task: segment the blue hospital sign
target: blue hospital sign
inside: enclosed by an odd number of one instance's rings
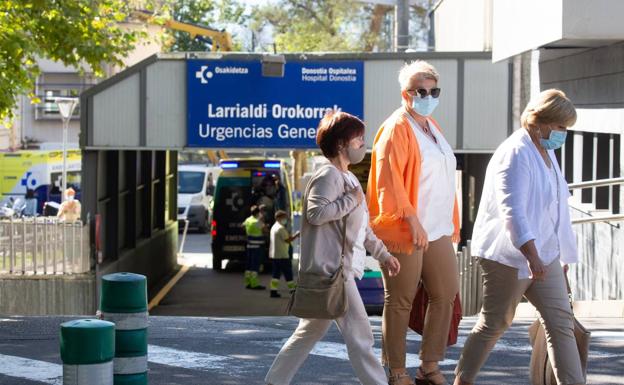
[[[257,61],[229,61],[187,60],[187,130],[189,147],[304,148],[315,148],[316,129],[319,121],[329,108],[351,113],[363,119],[363,61],[289,62],[285,64],[285,74],[283,78],[265,77],[261,75],[261,63]]]

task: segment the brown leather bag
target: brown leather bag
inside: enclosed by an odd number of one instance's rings
[[[529,328],[529,336],[530,342],[533,348],[532,351],[530,365],[530,376],[532,385],[557,385],[557,382],[548,355],[546,338],[544,328],[539,320],[535,320]],[[587,364],[591,334],[574,316],[574,334],[576,341],[577,348],[579,352],[582,369],[584,377],[586,378]],[[566,275],[566,281],[570,298],[570,305],[572,308],[571,292],[568,280]]]
[[[305,273],[299,273],[296,289],[291,296],[286,313],[302,318],[313,319],[336,319],[342,317],[346,312],[348,308],[348,304],[345,287],[345,281],[343,269],[344,255],[346,240],[346,229],[347,215],[344,220],[343,233],[343,244],[340,264],[336,272],[330,277],[321,274]]]
[[[423,334],[424,322],[428,305],[428,294],[421,281],[419,285],[417,292],[412,305],[409,322],[409,327],[417,333],[421,335]],[[459,324],[462,318],[462,309],[459,294],[457,292],[454,302],[453,313],[448,335],[447,346],[451,346],[457,343]]]

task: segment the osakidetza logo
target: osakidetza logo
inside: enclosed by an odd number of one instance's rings
[[[202,84],[207,84],[209,79],[211,79],[214,75],[212,71],[210,71],[208,66],[204,65],[202,65],[200,69],[195,73],[195,77],[200,80]]]
[[[249,69],[245,67],[229,66],[216,66],[211,70],[208,65],[202,65],[198,71],[196,71],[195,76],[203,84],[207,84],[212,77],[216,74],[242,75],[249,74]]]

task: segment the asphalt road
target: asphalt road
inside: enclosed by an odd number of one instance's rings
[[[191,265],[190,269],[157,306],[149,312],[153,315],[180,316],[279,316],[284,315],[289,296],[288,290],[283,279],[280,283],[280,291],[284,297],[278,299],[269,297],[269,290],[261,291],[248,290],[244,288],[243,274],[244,266],[239,263],[224,263],[225,269],[220,272],[212,271],[212,256],[210,246],[210,235],[191,233],[186,237],[183,254],[179,259],[180,265]],[[268,288],[271,274],[260,274],[261,283]]]
[[[297,320],[291,317],[152,317],[149,322],[149,384],[154,385],[236,385],[263,384],[263,378],[284,341],[288,338],[296,326]],[[60,323],[73,317],[0,317],[0,385],[62,384],[62,369],[59,353],[58,331]],[[582,321],[593,333],[589,364],[589,384],[624,384],[624,332],[622,319],[583,319]],[[518,320],[499,342],[482,371],[478,384],[493,384],[528,385],[528,369],[531,349],[528,344],[527,329],[532,319]],[[332,326],[325,338],[317,345],[294,379],[293,384],[308,385],[358,384],[347,358],[346,348],[336,328]],[[458,345],[449,348],[446,359],[442,364],[443,371],[450,378],[466,336],[476,319],[472,317],[462,320]],[[420,344],[420,336],[410,332],[408,339],[408,366],[413,374],[419,363],[417,354]],[[370,317],[376,341],[377,355],[380,344],[381,318]]]
[[[251,291],[243,289],[242,266],[228,266],[224,272],[216,273],[211,268],[209,235],[189,234],[180,263],[193,266],[156,308],[152,309],[149,324],[149,384],[154,385],[235,385],[264,384],[263,379],[276,354],[297,325],[297,318],[283,316],[287,299],[271,299],[268,292]],[[0,385],[62,384],[62,363],[60,359],[58,335],[60,323],[77,317],[22,317],[0,316]],[[592,332],[588,384],[624,384],[624,318],[611,319],[581,319]],[[477,384],[492,384],[527,385],[531,348],[528,343],[527,329],[533,319],[519,319],[498,343],[482,371]],[[325,338],[314,349],[295,378],[292,384],[309,385],[325,384],[336,385],[359,384],[348,361],[346,348],[336,327],[332,326]],[[448,349],[447,359],[440,364],[449,381],[466,337],[476,321],[476,317],[466,317],[461,323],[458,344]],[[407,365],[413,374],[419,363],[418,354],[421,337],[411,331],[408,335],[408,350]],[[369,317],[376,340],[375,350],[380,355],[381,317]],[[269,284],[270,275],[262,275],[263,283]]]

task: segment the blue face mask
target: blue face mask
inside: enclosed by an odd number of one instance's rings
[[[424,98],[422,98],[416,95],[412,99],[412,107],[417,114],[424,116],[429,116],[435,109],[439,103],[439,98],[433,98],[430,94]]]
[[[565,143],[567,135],[567,131],[551,130],[550,134],[548,139],[540,138],[540,142],[543,148],[547,150],[554,150],[558,149]]]

